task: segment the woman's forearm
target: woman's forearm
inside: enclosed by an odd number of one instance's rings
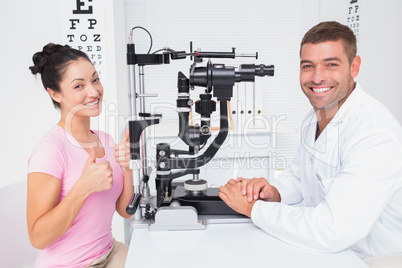
[[[116,206],[116,210],[119,214],[120,215],[125,218],[130,218],[128,217],[132,216],[126,213],[126,208],[134,193],[133,183],[132,176],[132,172],[133,171],[128,168],[126,168],[124,174],[124,181],[123,190],[117,202]]]

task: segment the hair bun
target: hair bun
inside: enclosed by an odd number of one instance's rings
[[[58,44],[50,43],[43,47],[43,50],[34,54],[32,59],[34,64],[34,65],[29,67],[30,71],[31,69],[32,74],[36,75],[38,73],[42,73],[43,69],[47,62],[50,55],[54,52],[64,47],[64,46]]]
[[[42,52],[38,52],[34,54],[32,59],[34,64],[34,65],[29,67],[30,71],[31,69],[32,74],[36,75],[38,73],[42,73],[43,69],[43,66],[46,64],[47,60],[47,55],[44,55],[46,54]]]

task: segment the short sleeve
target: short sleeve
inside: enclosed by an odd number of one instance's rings
[[[62,179],[64,173],[65,167],[65,159],[62,147],[58,142],[49,138],[46,138],[41,140],[34,150],[31,156],[28,161],[27,174],[37,172],[44,173],[53,176],[57,178]]]

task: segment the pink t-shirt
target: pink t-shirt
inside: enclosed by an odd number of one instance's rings
[[[109,161],[113,171],[113,187],[106,191],[91,194],[88,198],[78,214],[72,225],[65,234],[45,249],[40,251],[36,260],[35,267],[41,268],[48,267],[67,267],[76,268],[86,266],[109,250],[113,242],[111,230],[112,217],[116,209],[116,202],[122,191],[123,187],[123,171],[114,158],[114,142],[111,136],[101,131],[93,131],[99,138],[105,150],[105,156],[102,158],[97,158],[95,162]],[[69,134],[60,127],[56,125],[44,136],[34,150],[28,162],[28,173],[37,172],[45,173],[60,179],[62,182],[60,201],[65,197],[76,182],[80,178],[89,155],[87,151]]]

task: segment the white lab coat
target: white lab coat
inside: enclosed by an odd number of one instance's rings
[[[355,89],[316,141],[317,119],[313,110],[306,116],[301,129],[302,140],[296,156],[289,169],[285,171],[275,180],[269,181],[276,186],[282,197],[281,203],[257,201],[253,207],[251,217],[253,222],[266,232],[290,244],[322,252],[337,252],[348,248],[356,251],[361,258],[397,253],[402,253],[402,128],[385,107],[365,93],[357,83]]]

